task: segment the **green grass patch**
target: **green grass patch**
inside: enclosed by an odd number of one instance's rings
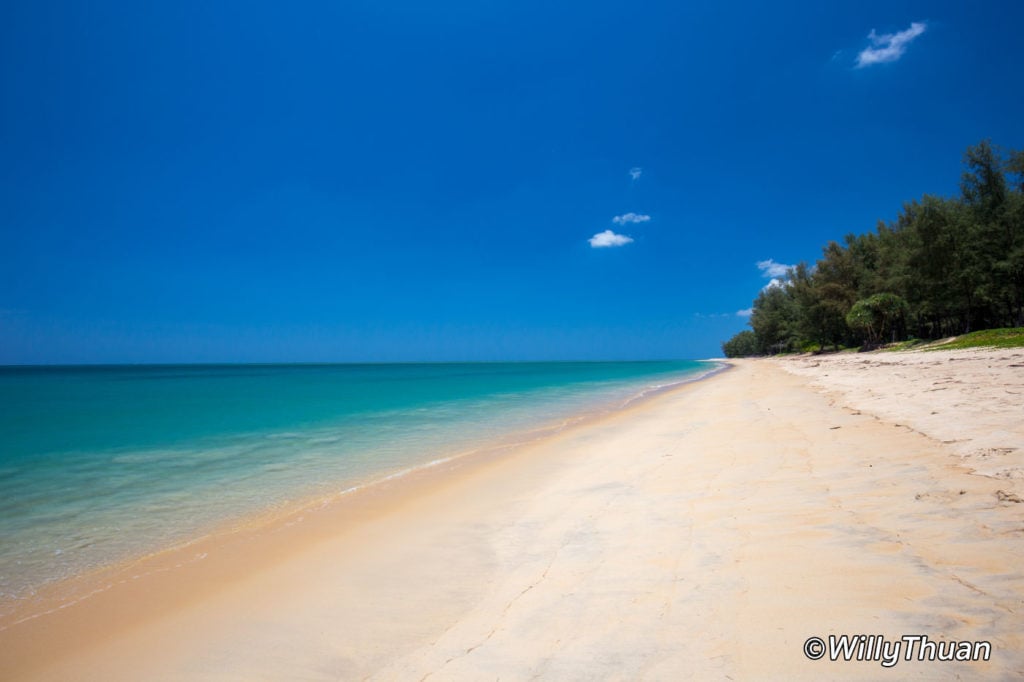
[[[922,350],[940,350],[961,349],[981,347],[1008,348],[1024,347],[1024,326],[1015,328],[1006,328],[983,330],[959,336],[946,341],[939,341],[928,345]]]

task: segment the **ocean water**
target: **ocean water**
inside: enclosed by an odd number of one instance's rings
[[[584,414],[614,410],[654,390],[693,379],[716,368],[706,362],[666,362],[317,365],[135,366],[52,368],[0,368],[0,602],[27,598],[46,583],[187,541],[216,526],[306,500],[352,491],[373,481],[476,450],[498,440],[526,440],[543,430],[558,429]]]

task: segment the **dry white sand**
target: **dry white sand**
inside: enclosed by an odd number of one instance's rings
[[[951,406],[942,422],[952,433],[929,436],[924,423],[872,415],[855,392],[828,395],[772,361],[749,361],[711,379],[655,398],[627,411],[487,461],[462,463],[261,528],[197,546],[207,557],[164,572],[182,557],[163,557],[107,581],[115,586],[71,607],[0,630],[0,679],[186,680],[773,679],[1009,679],[1024,676],[1024,517],[1013,460],[984,476],[960,466],[961,451],[940,441],[972,439],[978,448],[1023,448],[1019,397],[996,397],[998,418],[977,424]],[[802,652],[806,638],[833,634],[928,635],[932,640],[991,641],[991,661],[967,663],[902,661],[889,670],[874,662],[809,661]],[[918,362],[894,355],[897,365],[845,371],[875,374],[875,396],[900,395],[900,405],[933,396],[904,386]],[[821,381],[833,378],[830,359],[786,364]],[[1020,370],[995,360],[991,384],[1019,387]],[[949,362],[954,380],[971,381]]]
[[[782,359],[778,362],[785,370],[812,378],[812,386],[825,391],[840,404],[857,408],[894,424],[906,425],[943,443],[962,458],[963,464],[981,474],[1015,481],[1007,485],[1018,491],[1024,477],[1024,349],[971,349],[965,350],[801,356]]]

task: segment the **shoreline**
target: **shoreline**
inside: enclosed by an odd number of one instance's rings
[[[1024,639],[1020,613],[1024,583],[1017,564],[1024,506],[996,500],[1005,480],[968,473],[947,445],[842,405],[769,361],[736,362],[732,370],[664,392],[618,412],[492,457],[469,457],[398,479],[307,515],[302,521],[235,536],[204,559],[168,572],[155,564],[147,579],[132,579],[77,605],[0,633],[0,676],[22,679],[290,679],[410,678],[477,679],[486,674],[523,678],[668,678],[859,679],[879,674],[878,663],[808,662],[800,646],[809,635],[873,633],[893,638],[916,633],[953,640],[990,639],[993,660],[975,663],[900,662],[900,677],[1011,676],[1024,671]]]
[[[478,437],[428,445],[415,460],[335,479],[307,482],[306,490],[297,490],[283,499],[270,499],[258,507],[230,513],[196,528],[179,533],[170,542],[144,547],[98,565],[87,566],[71,574],[27,586],[17,593],[0,597],[0,631],[12,625],[10,614],[33,610],[31,604],[40,593],[49,601],[65,586],[92,579],[165,553],[183,552],[198,542],[275,523],[277,519],[292,517],[307,509],[330,504],[346,495],[460,458],[513,449],[550,436],[578,424],[601,418],[667,390],[708,377],[725,368],[721,361],[695,361],[710,366],[665,384],[637,385],[639,392],[628,395],[623,402],[608,396],[597,396],[557,418],[537,415],[534,421],[510,427],[482,439]],[[80,594],[66,594],[57,601],[67,597],[77,601],[94,592],[88,588],[84,597]]]
[[[108,591],[157,573],[168,573],[206,560],[210,553],[239,542],[257,542],[259,534],[277,532],[303,522],[308,515],[323,513],[336,516],[348,507],[329,508],[349,503],[356,508],[362,507],[361,500],[349,500],[353,494],[379,495],[384,490],[393,489],[396,496],[419,493],[422,486],[435,477],[441,485],[444,478],[460,470],[483,466],[518,450],[525,449],[565,432],[638,408],[661,395],[704,380],[729,369],[728,362],[716,359],[697,361],[709,363],[710,369],[669,383],[645,389],[617,405],[609,403],[588,408],[556,423],[543,422],[525,430],[514,430],[486,444],[440,456],[425,462],[367,477],[339,482],[339,490],[325,494],[320,492],[301,497],[285,505],[266,508],[260,511],[226,519],[202,534],[177,543],[37,586],[31,590],[31,597],[18,596],[8,601],[0,612],[0,643],[5,631],[36,619],[50,616],[83,603]]]

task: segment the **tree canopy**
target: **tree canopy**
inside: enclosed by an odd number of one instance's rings
[[[874,232],[847,235],[840,244],[833,240],[823,247],[822,258],[812,265],[800,262],[781,281],[761,291],[754,302],[749,322],[752,331],[741,332],[722,346],[728,357],[731,350],[747,354],[751,344],[759,355],[818,347],[871,345],[913,337],[936,338],[978,330],[1024,325],[1024,151],[1002,151],[986,140],[968,148],[964,154],[959,196],[950,198],[928,195],[905,204],[894,222],[879,222]]]

